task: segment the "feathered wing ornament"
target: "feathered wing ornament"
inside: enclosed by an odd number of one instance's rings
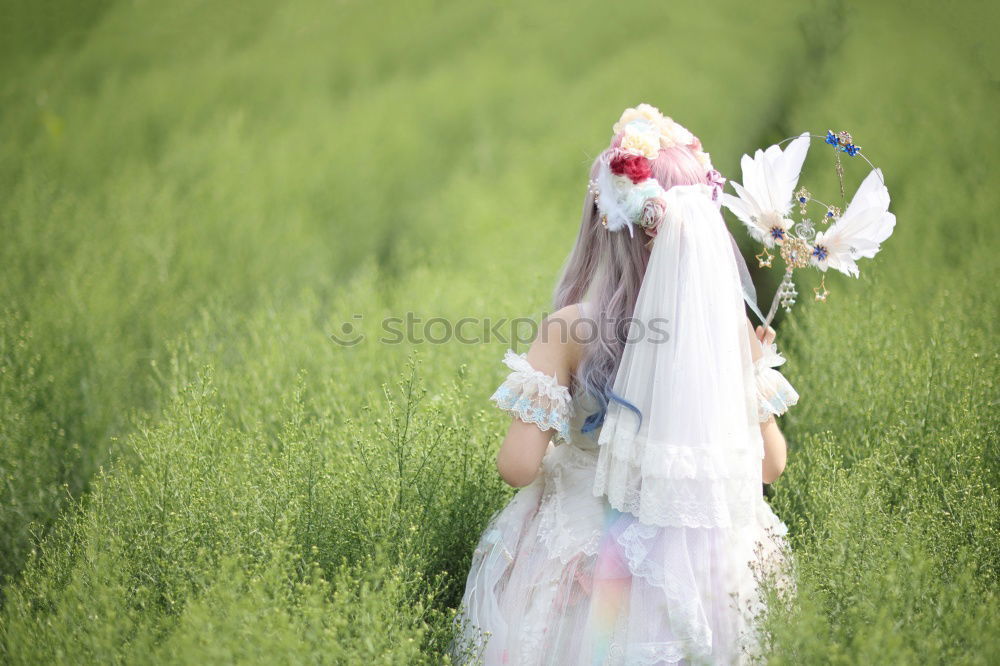
[[[843,216],[824,231],[817,233],[814,240],[811,263],[822,271],[832,268],[848,275],[858,277],[859,273],[855,260],[861,258],[872,258],[879,250],[881,245],[892,233],[896,220],[895,215],[888,211],[890,198],[880,170],[873,169],[858,188]]]
[[[731,238],[707,184],[669,188],[665,196],[667,212],[656,237],[637,300],[632,328],[614,381],[613,392],[639,411],[619,402],[611,402],[601,431],[593,495],[606,495],[611,506],[636,518],[621,536],[633,575],[646,578],[667,595],[662,617],[648,619],[652,634],[635,638],[662,641],[664,630],[672,636],[678,653],[723,664],[734,660],[739,611],[733,607],[737,581],[746,579],[748,562],[753,559],[754,513],[761,499],[761,464],[764,449],[758,419],[754,370],[743,304],[743,292]]]
[[[721,202],[728,208],[745,224],[753,238],[769,247],[784,240],[790,222],[786,217],[792,205],[792,197],[809,147],[810,137],[809,132],[804,132],[790,143],[784,151],[777,145],[770,146],[765,150],[758,149],[752,157],[744,154],[741,160],[743,184],[730,181],[738,197],[723,192]]]

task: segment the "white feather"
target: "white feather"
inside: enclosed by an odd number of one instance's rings
[[[808,133],[804,133],[791,142],[775,163],[776,175],[779,181],[780,193],[785,203],[791,204],[792,195],[798,183],[799,178],[810,144],[810,138]]]
[[[873,169],[859,187],[842,217],[834,223],[824,232],[819,232],[813,242],[813,246],[822,246],[827,252],[826,258],[820,261],[814,256],[811,262],[822,271],[831,268],[855,277],[860,276],[855,260],[861,258],[872,258],[879,250],[881,245],[892,233],[896,220],[895,215],[887,210],[891,199],[882,180],[881,170]]]
[[[631,235],[631,226],[630,221],[634,212],[627,210],[625,205],[628,186],[631,185],[627,178],[613,174],[611,170],[607,159],[602,159],[599,167],[597,179],[598,189],[600,193],[598,207],[601,212],[607,216],[607,227],[609,231],[617,231],[628,226]]]
[[[769,246],[773,244],[769,235],[769,231],[762,222],[762,213],[755,197],[749,194],[747,190],[738,183],[730,181],[738,197],[725,193],[720,196],[722,204],[731,210],[745,225],[752,238]]]
[[[774,243],[770,235],[770,225],[786,216],[791,207],[793,193],[797,185],[802,166],[809,148],[810,134],[805,132],[790,143],[784,151],[777,145],[770,146],[765,150],[756,150],[752,158],[746,154],[741,157],[742,185],[730,180],[737,196],[725,194],[721,197],[722,204],[731,210],[747,227],[752,237],[771,247]]]

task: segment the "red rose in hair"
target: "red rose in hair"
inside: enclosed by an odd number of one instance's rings
[[[635,184],[644,181],[652,176],[652,166],[650,161],[646,157],[639,155],[633,155],[628,153],[620,152],[610,160],[609,165],[611,172],[617,175],[625,175]]]

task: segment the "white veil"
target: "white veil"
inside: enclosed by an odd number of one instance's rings
[[[612,400],[599,437],[599,452],[593,495],[606,495],[611,506],[636,518],[621,537],[633,574],[647,578],[666,593],[666,619],[680,649],[715,660],[733,648],[738,629],[731,606],[748,562],[746,527],[752,524],[761,496],[763,442],[759,427],[751,350],[743,304],[744,292],[731,236],[707,185],[673,186],[666,194],[666,216],[658,230],[636,305],[631,329],[612,389],[628,405]]]

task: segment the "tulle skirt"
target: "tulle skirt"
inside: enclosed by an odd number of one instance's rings
[[[732,531],[726,543],[716,542],[719,532],[700,528],[660,527],[639,523],[631,514],[619,512],[591,492],[598,452],[571,444],[549,445],[538,477],[491,518],[475,549],[450,651],[456,663],[527,665],[743,663],[760,658],[755,623],[764,609],[759,587],[764,579],[775,580],[778,588],[793,593],[785,526],[761,497],[754,512],[757,520]],[[713,558],[734,547],[747,563],[738,580],[714,580]],[[697,598],[714,600],[706,608]]]

